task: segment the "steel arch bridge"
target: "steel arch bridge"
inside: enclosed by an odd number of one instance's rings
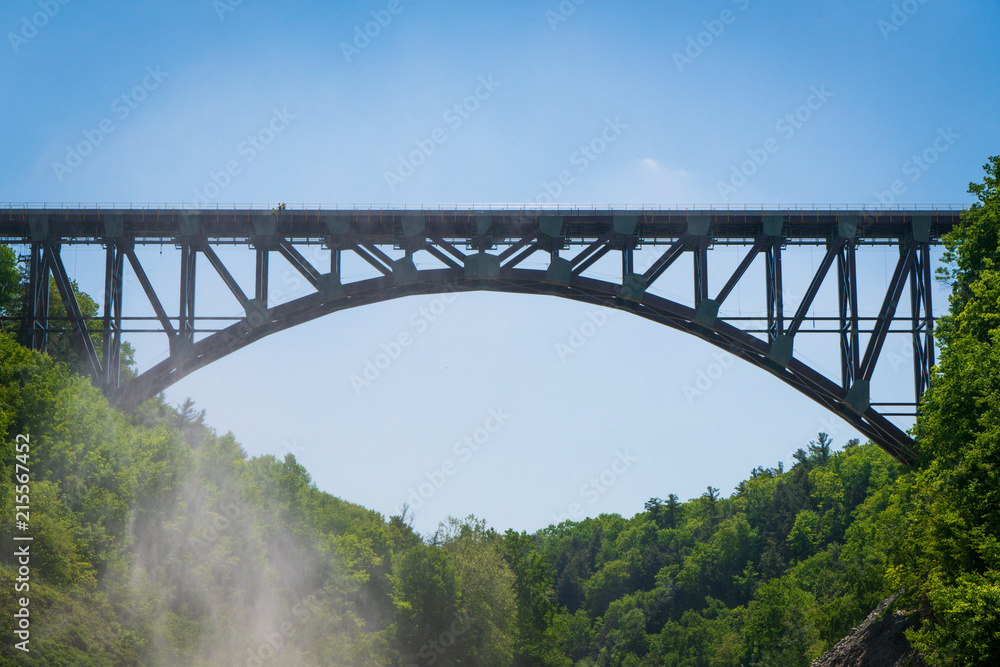
[[[912,440],[886,417],[915,414],[934,365],[931,248],[959,222],[960,210],[660,210],[489,207],[446,210],[371,209],[287,209],[192,210],[177,208],[9,208],[0,219],[0,241],[27,248],[29,291],[20,331],[24,344],[44,351],[49,332],[66,329],[49,317],[49,282],[54,279],[76,342],[93,380],[117,405],[129,410],[194,371],[271,334],[340,310],[410,295],[477,290],[552,295],[626,311],[701,338],[774,375],[839,416],[902,462],[913,462]],[[871,381],[889,332],[909,334],[913,352],[913,400],[902,403],[872,402]],[[105,287],[99,315],[87,318],[77,303],[61,249],[81,244],[105,249]],[[899,256],[876,317],[859,316],[858,252],[875,245],[898,246]],[[148,320],[169,340],[169,357],[126,382],[119,376],[122,335],[138,320]],[[135,249],[148,244],[179,248],[176,286],[179,311],[168,313]],[[829,323],[821,332],[838,334],[841,376],[830,378],[795,357],[795,340],[816,330],[802,327],[806,321]],[[228,318],[196,310],[197,267],[205,263],[226,285],[245,314],[226,326],[205,326]],[[797,246],[818,246],[826,250],[796,307],[786,309],[782,254]],[[755,261],[763,261],[765,281],[752,287],[763,295],[767,310],[758,317],[720,317],[720,309]],[[279,304],[269,304],[269,260],[277,253],[313,287],[310,294]],[[689,306],[653,293],[648,290],[684,255],[690,255],[693,270],[685,279],[694,297]],[[255,281],[252,292],[245,291],[215,251],[222,246],[245,246],[254,257]],[[718,291],[709,291],[709,260],[717,246],[744,246],[746,255]],[[123,288],[126,265],[139,284],[156,317],[141,317],[124,312]],[[809,316],[822,284],[835,279],[839,314],[835,317]],[[357,255],[377,272],[378,277],[342,282],[343,259]],[[586,274],[604,256],[620,257],[621,279],[611,280]],[[641,246],[654,248],[657,259],[640,271],[634,255]],[[307,245],[324,259],[320,268],[302,254]],[[545,262],[543,269],[522,266],[536,252]],[[909,309],[896,315],[908,284]]]

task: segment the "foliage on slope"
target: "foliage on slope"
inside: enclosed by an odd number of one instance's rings
[[[8,336],[0,336],[0,421],[6,442],[0,464],[7,479],[13,478],[15,435],[27,432],[31,440],[31,652],[23,655],[7,641],[0,650],[0,658],[35,664],[271,664],[427,664],[456,664],[511,663],[522,649],[538,654],[551,653],[556,643],[531,636],[537,626],[543,634],[553,613],[544,596],[545,576],[539,570],[533,543],[523,535],[504,537],[473,520],[455,523],[428,545],[399,516],[390,519],[317,490],[306,471],[289,455],[283,462],[269,456],[248,459],[231,435],[217,436],[188,404],[177,411],[155,400],[128,416],[110,408],[98,391],[64,364],[17,346]],[[4,484],[0,568],[1,624],[12,628],[16,569],[10,537],[14,533],[14,487]]]
[[[850,442],[842,452],[831,453],[828,437],[822,434],[788,471],[758,468],[729,498],[720,498],[716,488],[687,503],[649,501],[646,512],[627,520],[612,514],[551,527],[541,533],[542,549],[558,573],[554,590],[567,628],[563,648],[580,664],[619,665],[804,665],[847,634],[886,595],[885,554],[869,540],[902,468],[878,447]]]
[[[893,564],[894,578],[908,589],[912,604],[919,607],[924,625],[910,634],[911,640],[936,664],[971,665],[1000,663],[1000,156],[988,161],[983,182],[970,184],[970,191],[978,200],[946,241],[947,255],[953,269],[944,275],[953,285],[950,314],[941,323],[937,332],[944,342],[933,384],[927,394],[918,433],[925,463],[914,475],[909,491],[903,546]]]
[[[899,467],[876,447],[851,445],[835,454],[823,435],[789,472],[760,468],[728,499],[713,489],[689,503],[653,500],[632,520],[612,515],[549,527],[533,536],[511,531],[501,535],[474,518],[450,521],[428,539],[414,534],[403,517],[384,517],[317,490],[295,458],[247,457],[231,435],[217,436],[189,403],[176,410],[152,400],[131,416],[114,411],[90,384],[61,364],[0,337],[0,422],[8,444],[20,433],[30,433],[32,445],[32,654],[18,657],[37,664],[267,664],[569,665],[574,664],[798,664],[843,636],[885,592],[883,555],[870,543],[871,523],[883,509]],[[0,569],[5,624],[10,628],[14,565],[6,548]],[[13,535],[13,489],[4,487],[3,535]],[[7,446],[1,462],[9,479],[13,472],[13,447]]]

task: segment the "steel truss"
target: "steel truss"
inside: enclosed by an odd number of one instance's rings
[[[913,462],[912,440],[886,417],[915,413],[934,366],[930,248],[959,221],[959,211],[687,211],[498,209],[494,210],[210,210],[152,209],[138,210],[8,210],[0,221],[2,242],[29,246],[27,303],[20,331],[25,345],[44,351],[52,325],[49,319],[49,282],[53,277],[76,343],[94,382],[119,406],[130,410],[188,374],[266,336],[336,311],[409,295],[478,290],[553,295],[630,312],[699,337],[776,376],[847,421],[902,462]],[[169,340],[170,357],[124,383],[119,372],[124,322],[143,319],[123,314],[123,284],[126,262],[150,303],[160,332]],[[901,321],[913,337],[914,403],[871,403],[870,383],[888,334]],[[107,251],[103,311],[96,318],[82,315],[60,252],[63,246],[100,245]],[[860,245],[898,245],[900,254],[877,318],[859,318],[856,256]],[[841,378],[830,379],[794,357],[794,343],[805,321],[833,319],[840,342]],[[227,319],[197,312],[195,299],[199,257],[223,281],[246,315],[225,328],[198,329],[198,321]],[[167,313],[135,250],[136,246],[167,243],[180,249],[178,314]],[[785,311],[782,250],[799,245],[822,246],[827,250],[794,313]],[[756,318],[719,316],[720,308],[761,253],[764,257],[766,315]],[[268,304],[269,259],[277,252],[312,286],[314,293],[277,305]],[[650,293],[649,288],[683,255],[691,252],[693,308]],[[245,245],[256,255],[254,292],[246,293],[214,250],[223,245]],[[743,260],[714,297],[709,288],[710,248],[721,244],[747,247]],[[807,317],[834,263],[837,267],[838,318]],[[342,254],[353,253],[375,268],[380,277],[342,283]],[[598,280],[583,274],[603,257],[615,251],[621,255],[621,281]],[[634,253],[641,246],[660,248],[659,256],[644,272],[635,270]],[[316,268],[298,248],[313,245],[329,253],[329,267]],[[522,263],[536,253],[548,254],[546,270],[522,268]],[[910,288],[910,316],[895,316],[907,282]],[[881,414],[876,408],[891,406],[905,411]],[[740,324],[760,319],[761,330]]]

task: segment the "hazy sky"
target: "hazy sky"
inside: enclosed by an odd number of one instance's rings
[[[283,3],[252,0],[87,3],[77,0],[9,0],[0,9],[0,80],[4,157],[0,165],[0,201],[207,204],[447,205],[490,202],[622,205],[968,205],[966,190],[989,155],[1000,152],[999,9],[995,0],[820,1],[606,2],[599,0],[437,3],[418,0]],[[475,514],[498,528],[537,529],[555,520],[607,512],[633,515],[652,496],[696,497],[712,484],[727,493],[757,465],[775,465],[824,430],[840,445],[854,433],[815,404],[759,370],[721,358],[711,346],[641,319],[552,298],[472,293],[455,298],[415,297],[339,313],[267,339],[192,375],[166,392],[172,403],[191,396],[221,433],[231,429],[250,454],[294,452],[323,490],[391,515],[424,483],[444,480],[416,512],[416,527],[426,533],[447,515]],[[403,332],[414,340],[371,385],[358,389],[351,379]],[[102,291],[98,253],[66,251],[83,287],[95,295]],[[864,274],[876,282],[861,300],[878,301],[897,252],[869,254]],[[155,278],[170,291],[177,257],[169,248],[146,251]],[[758,266],[727,305],[738,312],[759,305],[762,280]],[[135,339],[144,368],[165,356],[164,337]],[[233,249],[221,254],[252,290],[248,252]],[[884,372],[879,387],[909,389],[908,361]],[[805,346],[799,353],[830,373],[838,371],[837,355]],[[808,252],[791,261],[789,290],[819,259]],[[225,293],[208,294],[198,304],[238,312]],[[583,329],[593,334],[575,354],[559,353]],[[700,396],[684,392],[708,371],[717,376]],[[657,290],[667,296],[689,288],[666,280]],[[126,303],[142,304],[141,290],[130,282]],[[742,254],[724,250],[720,266],[735,266]],[[886,350],[903,358],[907,342],[896,338]],[[583,150],[600,136],[607,140],[601,153]],[[306,293],[289,278],[284,297]]]

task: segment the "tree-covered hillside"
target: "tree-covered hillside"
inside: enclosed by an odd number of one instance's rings
[[[318,490],[293,456],[248,458],[232,435],[217,435],[190,402],[176,409],[155,398],[130,415],[114,410],[88,381],[74,373],[72,354],[60,360],[21,348],[9,334],[0,335],[0,424],[4,480],[0,526],[0,663],[52,665],[600,665],[605,666],[806,665],[846,635],[884,599],[902,589],[892,608],[909,613],[908,637],[931,665],[1000,665],[1000,158],[991,158],[983,183],[970,186],[979,201],[947,241],[949,269],[944,277],[954,286],[949,315],[939,325],[942,354],[916,430],[921,463],[906,469],[872,444],[834,443],[824,434],[801,446],[790,469],[758,467],[727,497],[714,487],[685,503],[665,489],[630,518],[608,515],[547,527],[534,534],[499,532],[475,517],[449,520],[434,535],[418,536],[403,515],[386,517]],[[30,653],[16,647],[21,598],[29,599]],[[16,552],[30,534],[30,574],[25,578]],[[29,530],[17,525],[17,506],[30,504]]]
[[[294,457],[248,459],[231,436],[216,436],[189,404],[176,410],[153,400],[132,416],[112,410],[94,387],[63,364],[24,349],[5,336],[0,341],[0,418],[9,443],[28,433],[31,445],[31,653],[20,658],[41,664],[223,664],[273,660],[275,664],[376,664],[569,665],[584,659],[607,664],[682,664],[678,659],[769,664],[809,656],[843,636],[887,591],[882,558],[866,542],[870,521],[885,504],[885,487],[899,476],[899,466],[877,448],[851,443],[845,452],[833,453],[823,435],[789,472],[758,469],[730,499],[713,489],[689,503],[653,500],[631,520],[611,515],[547,528],[535,535],[496,532],[477,519],[454,520],[426,540],[413,533],[402,516],[386,518],[317,490]],[[2,571],[4,627],[13,626],[15,563],[6,556]],[[13,554],[15,487],[4,490],[4,554]],[[4,448],[4,475],[14,479],[14,446]],[[4,655],[17,655],[9,642]]]

